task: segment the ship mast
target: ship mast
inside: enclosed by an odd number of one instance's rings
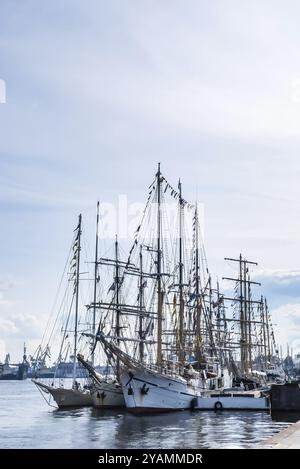
[[[253,301],[249,295],[249,289],[251,284],[260,285],[260,283],[258,282],[251,281],[247,275],[248,268],[248,264],[257,265],[257,263],[243,259],[241,253],[238,259],[232,258],[225,258],[225,260],[239,263],[239,273],[238,278],[233,278],[223,277],[223,280],[230,280],[238,283],[239,287],[239,298],[223,298],[228,300],[237,301],[240,303],[240,315],[239,319],[240,327],[240,369],[242,374],[248,373],[251,357],[250,348],[252,347],[251,338],[251,305],[254,303],[261,303],[258,301]]]
[[[120,341],[120,316],[121,312],[120,307],[120,284],[119,263],[119,252],[117,235],[116,234],[115,247],[115,276],[116,298],[116,320],[115,331],[117,339],[117,343],[119,347]],[[116,366],[117,372],[117,376],[119,376],[119,372],[120,366],[119,359],[117,356],[117,362]]]
[[[267,347],[266,352],[267,362],[270,362],[271,358],[270,341],[269,321],[269,314],[267,302],[266,298],[264,298],[264,304],[265,316],[266,334],[267,341],[266,343]]]
[[[180,179],[178,184],[179,192],[179,335],[179,361],[183,363],[185,358],[184,347],[184,310],[183,287],[183,210],[182,189],[182,185]]]
[[[240,338],[240,342],[241,364],[241,371],[242,373],[246,372],[248,368],[247,365],[247,358],[246,349],[247,345],[246,328],[246,299],[243,295],[243,266],[242,255],[240,254],[238,262],[239,262],[239,280],[240,298],[239,296],[240,302],[240,329],[241,333]],[[246,284],[245,287],[246,289]]]
[[[139,357],[142,364],[144,357],[144,344],[143,339],[144,341],[143,320],[143,313],[142,315],[143,307],[143,291],[144,287],[143,276],[143,263],[142,246],[140,246],[139,261],[140,259],[140,267],[139,288],[139,310],[140,308],[139,315],[139,340],[140,338],[139,347]]]
[[[199,263],[199,234],[198,211],[198,207],[196,203],[195,214],[195,279],[196,283],[195,287],[196,295],[196,354],[197,366],[200,366],[201,356],[201,313],[200,290],[200,286]]]
[[[75,300],[75,316],[74,339],[74,346],[73,369],[73,389],[75,386],[77,371],[77,353],[78,319],[79,296],[79,281],[80,271],[79,273],[80,265],[80,261],[81,239],[81,227],[82,217],[80,213],[77,231],[77,248],[76,277]]]
[[[162,262],[161,255],[161,180],[160,163],[158,163],[158,170],[156,175],[157,183],[157,298],[158,302],[157,309],[157,365],[161,367],[162,361],[162,313],[163,297],[161,277],[161,266]]]
[[[217,333],[217,342],[220,350],[219,355],[221,359],[220,361],[222,362],[222,358],[223,358],[222,354],[221,343],[221,306],[220,308],[221,297],[219,283],[218,279],[217,281],[217,292],[216,290],[217,296],[217,315],[216,319]]]
[[[267,365],[266,348],[266,332],[265,328],[264,311],[264,305],[263,296],[261,296],[261,301],[259,305],[260,316],[261,324],[261,328],[260,332],[261,340],[260,339],[261,344],[261,348],[260,352],[263,362],[263,366],[265,370],[267,369]]]
[[[245,297],[247,301],[246,301],[245,305],[246,311],[248,310],[248,315],[246,314],[246,317],[248,321],[248,338],[247,342],[248,346],[248,366],[251,371],[252,369],[252,330],[251,315],[252,311],[251,284],[249,283],[250,279],[250,278],[246,264],[244,264],[245,281],[246,293]]]
[[[95,337],[96,329],[96,304],[97,288],[98,266],[98,238],[99,216],[99,200],[97,203],[97,207],[96,228],[96,234],[95,251],[94,272],[94,282],[93,303],[93,309],[92,328],[92,333],[93,337]],[[92,365],[94,365],[95,357],[95,347],[93,347],[92,354]]]

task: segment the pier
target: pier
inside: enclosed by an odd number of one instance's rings
[[[287,428],[271,437],[264,441],[260,446],[261,448],[266,449],[300,449],[300,420]]]

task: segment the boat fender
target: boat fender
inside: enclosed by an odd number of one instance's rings
[[[197,397],[194,397],[191,401],[191,409],[194,410],[195,410],[195,409],[197,406]]]
[[[128,389],[128,395],[134,395],[134,392],[132,386],[131,388],[131,384]]]
[[[220,401],[216,401],[218,402],[215,402],[214,407],[215,410],[222,410],[223,408],[223,406],[221,402]]]
[[[146,387],[146,383],[145,382],[141,388],[141,394],[146,395],[147,395],[149,391],[149,387]]]

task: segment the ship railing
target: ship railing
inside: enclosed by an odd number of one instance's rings
[[[184,367],[175,366],[173,369],[168,368],[165,364],[160,366],[153,364],[148,364],[144,366],[148,369],[155,372],[155,373],[159,373],[163,375],[169,376],[171,378],[176,378],[181,377],[179,378],[184,379],[182,375],[183,373]]]

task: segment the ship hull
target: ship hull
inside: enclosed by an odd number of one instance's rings
[[[28,378],[37,378],[44,379],[49,378],[47,379],[54,378],[55,374],[55,372],[46,372],[44,373],[30,373],[28,374]]]
[[[268,397],[259,397],[249,396],[244,396],[229,396],[207,397],[199,397],[195,399],[194,404],[194,409],[197,410],[262,410],[270,410],[270,405]]]
[[[7,374],[0,376],[0,381],[5,380],[3,381],[7,380],[11,381],[12,380],[24,380],[27,378],[22,376],[20,378],[18,374],[10,373],[12,374]]]
[[[116,383],[111,383],[103,382],[94,384],[93,390],[91,392],[93,407],[98,408],[106,408],[125,407],[125,402],[122,389],[120,385]]]
[[[26,365],[22,364],[20,364],[17,370],[9,371],[11,370],[6,370],[0,374],[0,380],[26,380],[28,375],[27,373],[28,369],[28,368]]]
[[[185,382],[169,376],[153,372],[146,369],[136,369],[132,371],[124,370],[120,377],[125,401],[128,411],[137,413],[150,412],[160,412],[182,410],[192,408],[194,398],[197,397],[197,392]]]
[[[88,406],[92,406],[92,398],[90,393],[86,391],[79,390],[73,389],[57,388],[50,386],[46,385],[35,380],[33,381],[42,391],[51,395],[53,399],[56,403],[59,408],[67,408]]]
[[[287,383],[283,385],[277,384],[273,384],[271,388],[271,407],[272,411],[295,411],[300,412],[300,381],[292,383]]]

